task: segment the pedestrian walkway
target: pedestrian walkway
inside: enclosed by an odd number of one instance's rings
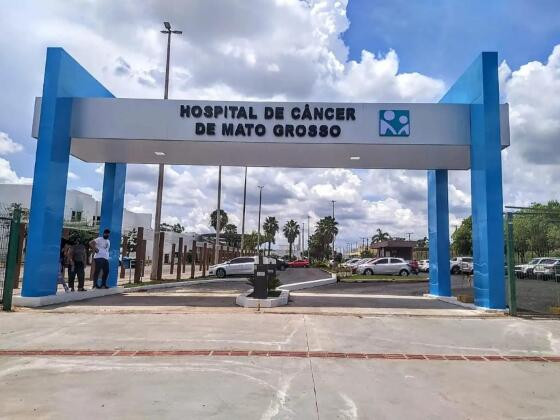
[[[491,319],[461,318],[334,316],[246,312],[224,315],[217,312],[197,314],[146,313],[142,314],[82,313],[69,314],[46,310],[29,310],[20,312],[0,314],[0,376],[6,385],[2,395],[2,415],[11,419],[25,419],[38,416],[51,418],[214,418],[219,419],[330,418],[450,418],[494,419],[499,418],[555,418],[559,415],[557,383],[560,372],[560,322],[547,320],[537,321],[504,317]]]

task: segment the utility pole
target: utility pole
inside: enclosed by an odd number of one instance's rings
[[[415,232],[408,232],[404,234],[408,235],[408,239],[410,242],[411,238],[411,235]]]
[[[150,277],[153,280],[157,279],[159,260],[159,239],[161,219],[162,199],[164,176],[164,164],[160,162],[159,166],[156,201],[156,209],[154,227],[154,236],[152,254],[152,269]],[[176,30],[171,30],[171,26],[169,22],[164,22],[165,29],[160,32],[168,35],[167,44],[166,67],[165,79],[164,94],[164,99],[168,99],[169,78],[170,62],[170,54],[171,34],[182,34],[182,31]],[[165,156],[165,152],[160,155],[156,154],[158,156]]]
[[[304,257],[305,247],[305,222],[302,222],[302,233],[301,237],[302,243],[302,258]]]
[[[258,186],[259,190],[259,202],[258,223],[258,249],[259,261],[261,261],[260,258],[261,253],[260,251],[261,241],[261,237],[260,233],[261,229],[261,217],[262,197],[262,190],[265,186]]]
[[[219,168],[218,179],[218,195],[217,202],[216,225],[216,233],[214,251],[214,264],[219,264],[219,247],[220,247],[219,243],[220,239],[221,223],[221,181],[222,167],[220,164]]]
[[[333,255],[332,254],[333,261],[335,258],[335,236],[333,233],[332,245],[332,249]],[[332,204],[332,212],[333,224],[335,220],[335,200],[331,200]]]
[[[245,219],[246,209],[246,197],[247,177],[247,167],[245,167],[244,187],[243,200],[242,222],[241,241],[241,250],[245,249],[244,248]]]

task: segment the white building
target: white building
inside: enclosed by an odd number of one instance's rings
[[[99,220],[101,207],[101,203],[89,194],[76,190],[71,189],[66,191],[65,207],[64,216],[65,221],[80,222],[86,222],[89,224]],[[30,208],[31,199],[32,185],[12,184],[0,184],[0,205],[5,206],[9,206],[13,203],[21,204],[25,208]],[[136,227],[142,226],[146,229],[150,229],[152,216],[150,213],[136,213],[125,209],[123,215],[123,232],[126,232]]]
[[[66,191],[64,217],[65,221],[78,222],[87,222],[88,225],[93,225],[94,221],[99,221],[101,208],[101,203],[95,199],[92,195],[76,190],[71,189]],[[139,227],[144,227],[144,237],[147,241],[146,253],[147,259],[152,259],[153,238],[154,232],[151,227],[152,217],[152,213],[137,213],[124,209],[123,215],[122,230],[123,234]],[[7,207],[13,203],[17,203],[26,208],[30,209],[32,185],[14,184],[0,184],[0,206]],[[188,249],[192,249],[192,242],[197,236],[194,232],[187,232],[180,234],[173,232],[165,232],[164,249],[164,254],[170,254],[173,243],[178,244],[179,237],[183,237],[184,245],[188,245]]]

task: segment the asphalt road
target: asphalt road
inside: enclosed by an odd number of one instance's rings
[[[277,276],[282,283],[283,284],[289,284],[315,280],[328,278],[331,277],[331,274],[317,268],[289,268],[284,271],[277,271]]]

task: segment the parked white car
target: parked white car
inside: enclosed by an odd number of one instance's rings
[[[429,260],[420,260],[419,263],[419,271],[422,272],[429,272]]]
[[[351,264],[348,264],[347,267],[351,269],[352,269],[353,273],[357,268],[358,266],[367,262],[371,260],[371,258],[363,258],[365,259],[360,259],[357,261]]]
[[[356,270],[357,274],[371,275],[376,274],[384,274],[393,275],[408,276],[411,272],[411,267],[404,259],[391,257],[391,258],[386,257],[375,259],[364,264],[359,265]]]
[[[546,280],[554,278],[557,273],[560,273],[560,258],[548,258],[541,260],[541,262],[535,266],[533,272],[537,279],[542,279]]]
[[[526,264],[515,265],[515,272],[517,277],[523,278],[532,276],[536,266],[543,263],[543,261],[549,259],[546,257],[538,257],[532,259]]]
[[[472,257],[454,257],[450,262],[450,272],[453,274],[461,274],[459,273],[471,274],[474,272],[473,259]]]
[[[350,259],[341,264],[342,267],[348,267],[353,264],[361,260],[359,259],[361,258],[353,258],[351,259]]]
[[[221,278],[232,275],[249,275],[254,274],[254,267],[258,262],[258,256],[241,256],[225,262],[223,263],[210,266],[208,270],[208,275],[214,275],[219,278]],[[263,257],[263,264],[275,263],[274,259],[266,257]]]

